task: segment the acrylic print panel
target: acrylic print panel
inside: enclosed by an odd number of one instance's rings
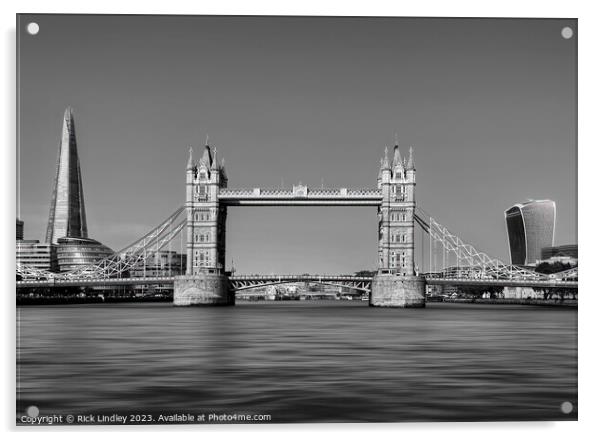
[[[577,420],[577,408],[576,73],[578,28],[575,19],[484,19],[426,18],[45,15],[17,15],[18,113],[17,306],[17,424],[130,424]]]

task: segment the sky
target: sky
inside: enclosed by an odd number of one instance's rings
[[[186,162],[190,145],[198,158],[207,135],[225,161],[230,187],[289,187],[301,181],[311,187],[375,187],[383,150],[397,135],[402,153],[413,145],[417,171],[416,203],[454,233],[491,256],[510,261],[503,210],[526,199],[552,199],[557,203],[556,244],[577,243],[577,22],[573,19],[477,19],[284,17],[21,15],[18,19],[18,213],[25,223],[25,239],[44,239],[64,110],[69,104],[74,108],[89,235],[117,251],[146,233],[184,203]],[[377,261],[377,222],[375,208],[309,207],[233,207],[228,210],[226,259],[240,273],[347,273],[376,267]],[[25,29],[28,22],[39,23],[39,34],[30,36]],[[573,38],[565,39],[560,32],[567,26],[573,29]]]

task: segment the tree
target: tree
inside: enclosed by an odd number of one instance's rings
[[[361,277],[373,277],[376,273],[376,271],[366,270],[362,270],[355,272],[354,276]]]
[[[499,286],[462,286],[460,289],[463,294],[467,296],[482,297],[484,293],[489,293],[493,297],[497,297],[499,293],[503,292],[505,286]]]

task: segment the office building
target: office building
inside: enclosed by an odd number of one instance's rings
[[[186,273],[186,264],[187,262],[186,255],[171,251],[161,250],[157,252],[149,253],[145,261],[140,262],[136,267],[130,270],[130,277],[158,277],[182,275]]]
[[[517,204],[506,210],[505,215],[508,236],[510,255],[512,264],[517,265],[535,265],[540,258],[541,254],[543,248],[553,246],[554,242],[556,211],[555,201],[549,200],[531,200],[526,202]]]
[[[113,251],[101,243],[88,237],[82,178],[78,153],[73,110],[69,106],[65,111],[63,120],[62,133],[58,154],[56,172],[54,180],[46,236],[46,242],[56,245],[56,249],[58,269],[63,272],[90,265],[111,255]]]
[[[59,148],[55,178],[54,177],[52,196],[46,235],[46,242],[57,244],[59,238],[68,237],[87,238],[87,227],[83,191],[82,179],[78,154],[73,111],[69,106],[64,114],[61,142]]]
[[[54,272],[58,270],[56,250],[57,246],[50,243],[40,243],[39,240],[18,240],[16,243],[16,262],[17,266],[26,266],[33,269],[53,271]]]
[[[23,240],[24,236],[24,222],[21,220],[17,218],[16,221],[16,240]]]
[[[558,262],[568,264],[575,266],[578,264],[578,245],[574,244],[572,245],[566,245],[547,247],[543,248],[541,254],[541,262],[546,262],[551,263]]]

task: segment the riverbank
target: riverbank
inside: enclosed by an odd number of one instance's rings
[[[476,298],[472,299],[468,298],[454,298],[456,299],[447,298],[442,301],[426,301],[429,302],[440,302],[461,303],[470,304],[468,303],[481,304],[497,304],[520,305],[530,305],[551,306],[578,307],[578,300],[568,299],[550,299],[546,300],[540,299],[530,299],[508,298]]]
[[[169,296],[124,297],[104,297],[95,296],[83,297],[75,296],[53,297],[25,297],[17,297],[16,306],[57,305],[77,304],[126,303],[170,303],[174,300]],[[442,300],[432,300],[427,298],[427,303],[439,303],[443,302],[469,304],[495,304],[518,305],[556,306],[565,307],[578,307],[578,300],[566,299],[562,300],[558,299],[551,299],[547,300],[539,299],[506,299],[502,298],[494,299],[474,298],[476,299],[464,298],[446,298]],[[282,301],[262,300],[251,300],[237,299],[236,303],[275,304],[273,303],[299,302],[344,303],[351,302],[368,304],[368,302],[356,300],[352,301],[329,299],[317,299],[300,301],[298,300]]]
[[[88,296],[83,297],[75,296],[39,297],[17,297],[16,304],[18,306],[54,305],[82,304],[125,303],[142,303],[173,302],[173,298],[164,296],[156,297],[152,296],[144,297],[110,297]]]

